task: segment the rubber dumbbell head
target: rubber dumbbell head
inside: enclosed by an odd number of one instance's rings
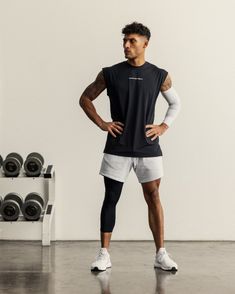
[[[7,155],[5,160],[3,162],[3,168],[5,175],[5,176],[10,177],[16,177],[19,175],[21,168],[23,164],[23,159],[20,154],[13,152]]]
[[[44,159],[41,154],[40,154],[36,152],[31,152],[27,157],[24,163],[24,169],[27,176],[36,177],[36,176],[40,176],[42,168],[43,168],[44,160]]]
[[[14,192],[10,193],[9,193],[5,196],[0,209],[3,219],[7,221],[15,221],[18,219],[23,202],[23,200],[21,196],[17,193],[12,193]]]
[[[0,156],[0,169],[3,163],[3,159],[1,155]]]
[[[39,220],[43,210],[44,202],[43,198],[39,194],[35,192],[30,192],[26,197],[21,209],[24,216],[26,220],[35,221]]]

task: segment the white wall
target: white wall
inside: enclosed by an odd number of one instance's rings
[[[1,136],[0,143],[0,154],[1,156],[2,144],[2,140],[3,124],[3,96],[4,98],[3,91],[3,79],[4,73],[3,75],[3,70],[2,63],[3,65],[2,59],[3,55],[1,51],[2,46],[1,42],[1,38],[0,41],[0,66],[1,64],[0,69],[0,132]]]
[[[166,69],[171,75],[174,86],[182,100],[182,110],[170,129],[159,138],[164,158],[164,175],[160,188],[160,193],[164,210],[166,240],[235,240],[235,195],[234,191],[235,169],[234,151],[235,147],[235,126],[234,122],[235,106],[234,92],[235,88],[234,29],[233,13],[235,5],[233,0],[215,1],[210,0],[146,1],[86,1],[66,0],[49,1],[13,0],[0,2],[1,54],[0,58],[2,95],[1,108],[1,153],[4,157],[11,151],[19,152],[25,158],[27,154],[33,151],[41,152],[47,163],[53,163],[56,168],[56,239],[99,239],[100,211],[104,195],[103,177],[98,174],[107,133],[103,132],[85,115],[78,102],[81,94],[87,85],[93,81],[102,67],[111,65],[124,60],[121,29],[127,24],[135,20],[143,23],[150,28],[152,35],[146,54],[146,60]],[[147,219],[147,208],[140,185],[132,169],[124,186],[117,208],[117,217],[112,240],[132,239],[152,239]],[[97,112],[106,120],[110,120],[108,97],[105,90],[94,102]],[[161,122],[168,106],[160,94],[156,107],[156,124]]]

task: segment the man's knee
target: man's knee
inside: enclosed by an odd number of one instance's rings
[[[118,201],[120,197],[122,191],[123,183],[124,182],[119,182],[115,180],[111,179],[107,177],[104,177],[105,185],[105,193],[104,204],[107,205],[111,205],[115,206]]]
[[[161,178],[148,182],[142,183],[142,188],[144,193],[151,194],[155,192],[155,191],[159,192],[160,182],[161,182]]]
[[[155,200],[157,198],[159,198],[159,190],[158,186],[155,186],[155,188],[149,191],[147,194],[148,195],[150,199]]]
[[[145,187],[143,190],[146,202],[151,205],[152,205],[160,200],[159,191],[159,189],[157,185],[156,184],[153,188],[153,186],[149,187]]]

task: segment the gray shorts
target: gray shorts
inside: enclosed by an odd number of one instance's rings
[[[152,157],[128,157],[110,154],[104,153],[100,169],[99,174],[113,179],[121,182],[125,182],[133,166],[134,170],[138,179],[139,183],[142,183],[154,180],[163,177],[163,171],[162,156]]]

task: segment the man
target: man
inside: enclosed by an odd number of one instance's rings
[[[162,152],[159,143],[159,136],[164,134],[178,114],[181,105],[179,97],[172,85],[171,78],[166,70],[145,61],[145,51],[151,35],[149,29],[141,23],[134,22],[121,29],[124,35],[123,46],[126,60],[109,67],[104,67],[97,76],[95,81],[87,87],[80,97],[79,103],[89,118],[102,130],[108,132],[101,166],[99,174],[104,175],[105,195],[100,216],[101,226],[100,224],[101,247],[94,261],[91,266],[91,270],[104,270],[112,266],[108,250],[115,221],[115,208],[121,194],[123,185],[132,167],[133,168],[142,187],[144,197],[148,206],[148,215],[149,225],[152,232],[156,248],[154,267],[158,267],[164,270],[178,270],[178,266],[169,256],[164,246],[164,217],[159,195],[160,180],[163,175]],[[92,102],[106,87],[109,98],[112,122],[106,122],[98,115]],[[168,103],[168,108],[163,122],[159,125],[153,124],[154,120],[155,104],[160,91]]]

